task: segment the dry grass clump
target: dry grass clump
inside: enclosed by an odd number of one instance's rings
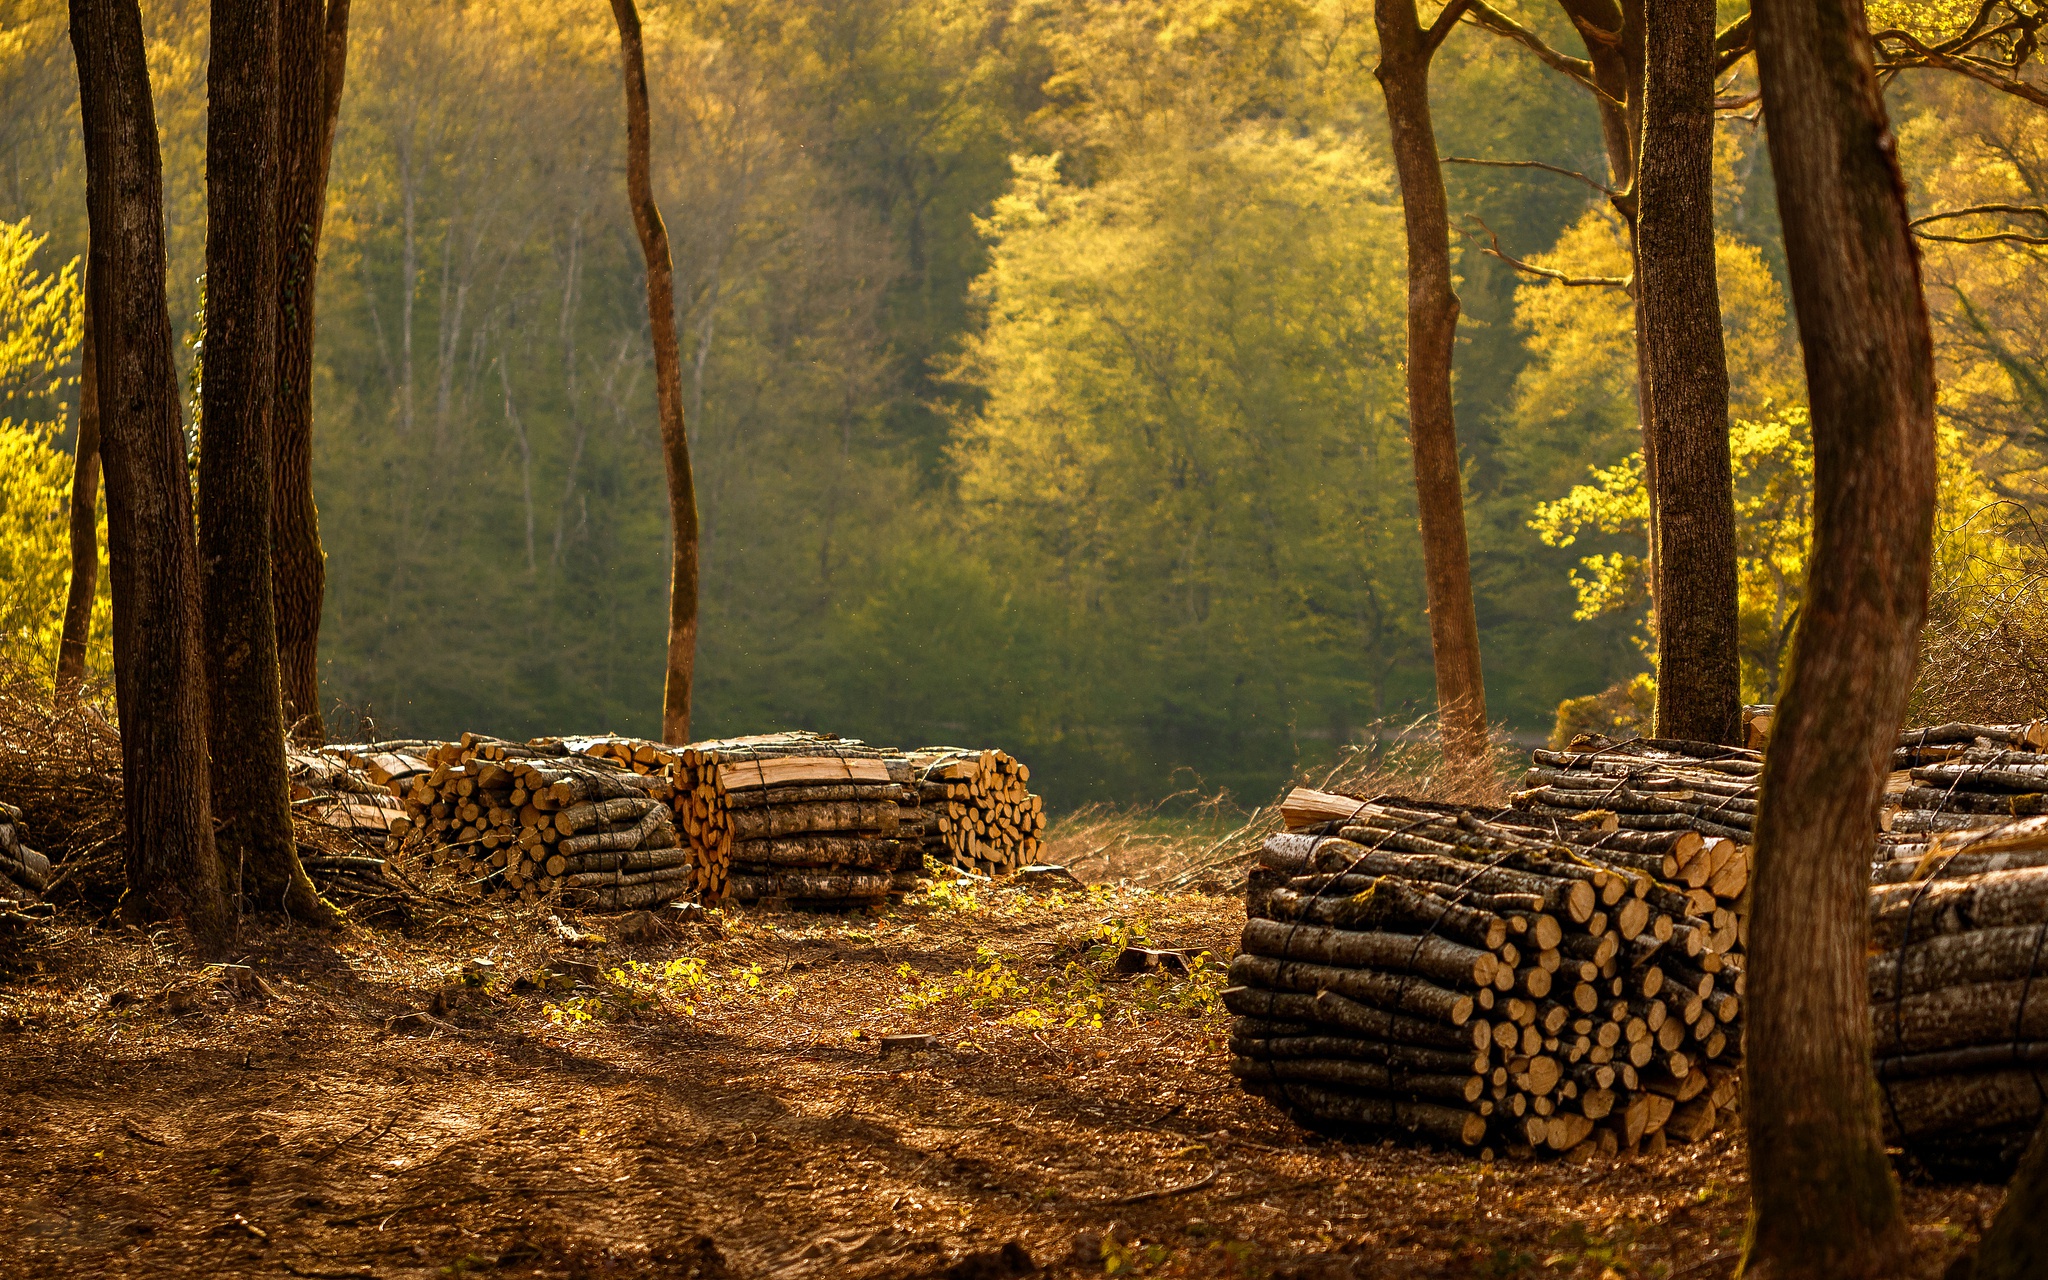
[[[1928,619],[1922,636],[1921,661],[1908,723],[1997,723],[2048,716],[2048,544],[2048,534],[2021,514],[2001,535],[1992,554],[1970,549],[1938,561],[1930,588]]]
[[[19,807],[37,847],[53,860],[55,875],[48,896],[78,898],[97,906],[111,906],[121,893],[123,825],[120,741],[115,726],[111,686],[102,681],[89,683],[76,698],[57,703],[47,674],[9,663],[0,664],[0,799]]]
[[[1267,836],[1282,829],[1279,799],[1295,785],[1359,796],[1396,795],[1489,807],[1504,804],[1506,785],[1498,763],[1465,770],[1446,762],[1432,721],[1421,720],[1376,735],[1372,742],[1343,748],[1335,762],[1321,769],[1298,771],[1269,803],[1245,811],[1226,793],[1207,795],[1188,790],[1148,806],[1091,805],[1055,820],[1048,829],[1042,860],[1067,866],[1086,882],[1129,882],[1142,887],[1226,892],[1241,887],[1245,870]]]

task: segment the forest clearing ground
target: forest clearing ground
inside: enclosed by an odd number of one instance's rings
[[[171,936],[109,931],[70,917],[12,943],[0,985],[0,1047],[8,1066],[0,1157],[0,1275],[431,1277],[481,1271],[512,1276],[892,1277],[1010,1275],[989,1253],[1014,1240],[1053,1275],[1724,1277],[1732,1272],[1746,1201],[1739,1145],[1730,1139],[1640,1160],[1484,1164],[1464,1156],[1310,1135],[1232,1085],[1223,1054],[1228,1017],[1212,999],[1243,918],[1238,898],[1108,887],[1038,897],[1017,888],[941,886],[885,913],[845,916],[734,909],[652,941],[567,948],[543,909],[454,911],[401,932],[353,925],[335,933],[245,928],[242,959],[262,983],[186,958]],[[1934,1276],[1989,1219],[1999,1188],[1908,1185],[1906,1202],[1925,1275]],[[1192,977],[1116,977],[1106,959],[1129,938],[1214,954]],[[572,992],[513,988],[547,961],[598,964],[611,973]],[[940,1050],[884,1062],[879,1036],[929,1031]],[[493,961],[481,985],[455,985],[476,956]],[[1076,1236],[1111,1236],[1081,1265]]]

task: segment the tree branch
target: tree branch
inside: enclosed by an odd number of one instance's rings
[[[1716,75],[1729,69],[1754,50],[1751,14],[1745,13],[1718,34],[1715,42],[1716,62],[1715,71]]]
[[[1502,160],[1452,156],[1440,157],[1440,163],[1510,168],[1531,168],[1575,179],[1599,193],[1610,198],[1618,197],[1620,193],[1579,172],[1542,162],[1526,160]]]
[[[1912,220],[1908,224],[1918,238],[1930,241],[1964,244],[2009,243],[2037,246],[2048,246],[2048,235],[2032,235],[2016,231],[2005,231],[1971,235],[1950,235],[1921,230],[1925,224],[1977,215],[1997,213],[2020,216],[2034,216],[2048,223],[2048,206],[2019,205],[2006,203],[1988,203],[1932,213]]]
[[[1465,16],[1474,23],[1525,46],[1547,65],[1603,98],[1608,97],[1595,84],[1591,61],[1565,55],[1551,48],[1534,32],[1480,0],[1471,0]]]
[[[1480,251],[1495,257],[1517,270],[1536,277],[1553,281],[1568,287],[1606,287],[1631,289],[1634,277],[1576,276],[1535,265],[1508,255],[1501,249],[1498,235],[1478,215],[1466,214],[1464,217],[1477,224],[1491,242],[1491,247],[1482,244]],[[1467,238],[1476,238],[1473,232],[1465,231]]]
[[[2048,107],[2048,90],[2018,76],[2017,71],[2033,51],[2033,27],[2039,25],[2041,19],[2031,17],[2025,22],[2011,22],[1974,34],[1969,33],[1932,48],[1909,33],[1895,28],[1873,36],[1873,46],[1884,60],[1877,63],[1879,71],[1888,75],[1907,69],[1926,67],[1950,70],[2042,107]],[[2008,32],[2018,32],[2021,36],[2010,62],[1964,56],[1969,48]],[[1899,50],[1886,48],[1886,41],[1898,44]]]
[[[1427,53],[1432,55],[1440,46],[1453,28],[1471,6],[1475,0],[1449,0],[1434,20],[1424,36],[1424,46]]]

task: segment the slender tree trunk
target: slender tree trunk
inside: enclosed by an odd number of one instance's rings
[[[1450,26],[1440,17],[1432,30],[1420,27],[1413,0],[1376,0],[1375,12],[1382,50],[1376,74],[1384,93],[1405,218],[1407,249],[1407,384],[1410,426],[1443,748],[1453,766],[1480,772],[1490,764],[1491,754],[1463,504],[1462,481],[1451,390],[1451,365],[1460,305],[1451,283],[1447,206],[1428,98],[1428,71],[1433,52]],[[1445,9],[1453,24],[1462,5]]]
[[[683,416],[679,348],[673,293],[673,268],[666,230],[652,193],[649,107],[639,19],[634,0],[611,0],[620,36],[628,129],[628,193],[634,222],[646,262],[648,305],[655,362],[658,409],[670,499],[672,534],[672,571],[667,658],[661,733],[664,742],[681,743],[689,740],[691,688],[698,616],[698,518],[688,440]]]
[[[2041,1123],[2008,1188],[2006,1200],[1981,1243],[1967,1280],[2026,1280],[2040,1275],[2044,1259],[2048,1259],[2048,1123]]]
[[[76,696],[84,678],[90,637],[92,614],[98,586],[97,506],[100,480],[100,421],[97,379],[98,368],[89,260],[78,423],[74,453],[74,471],[69,516],[71,570],[55,679],[55,691],[60,702]]]
[[[199,579],[165,280],[161,160],[137,0],[70,0],[71,33],[78,73],[86,159],[92,290],[107,506],[116,693],[123,763],[125,914],[137,920],[183,920],[202,938],[218,937],[226,921],[209,792],[199,614]]]
[[[217,845],[229,885],[261,906],[325,920],[329,915],[299,863],[292,826],[272,584],[271,418],[277,332],[277,176],[278,0],[214,0],[211,8],[207,136],[207,321],[198,484],[202,612],[208,664],[208,735]]]
[[[1656,579],[1658,674],[1655,722],[1659,736],[1737,744],[1741,703],[1734,514],[1729,446],[1728,386],[1716,273],[1713,215],[1715,12],[1713,0],[1649,0],[1644,15],[1644,88],[1637,182],[1636,293],[1646,456],[1656,458],[1655,481],[1650,490],[1658,533]]]
[[[319,698],[318,643],[326,572],[311,472],[312,390],[317,265],[333,136],[345,71],[350,0],[310,0],[280,0],[280,56],[278,222],[279,256],[275,406],[271,436],[273,567],[280,673],[285,720],[295,740],[317,745],[325,736]]]
[[[1896,1187],[1885,1157],[1868,1037],[1866,893],[1880,793],[1913,678],[1918,634],[1925,615],[1936,485],[1931,338],[1901,179],[1859,0],[1759,0],[1753,14],[1764,109],[1811,403],[1814,453],[1814,527],[1806,605],[1763,776],[1751,934],[1746,1115],[1753,1209],[1742,1274],[1776,1280],[1894,1276],[1903,1270],[1907,1242]]]

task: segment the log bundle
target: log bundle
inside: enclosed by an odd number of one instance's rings
[[[1997,827],[2016,817],[2048,813],[2048,723],[2038,721],[2011,725],[1950,724],[1905,730],[1893,752],[1893,770],[1886,787],[1881,827],[1898,838],[1885,843],[1911,844],[1925,841],[1933,833]]]
[[[667,768],[639,772],[615,758],[610,739],[545,738],[519,743],[466,733],[459,742],[441,745],[422,759],[430,768],[393,783],[403,797],[409,843],[424,863],[451,869],[460,881],[485,898],[536,902],[546,898],[590,910],[619,911],[655,906],[696,893],[713,875],[679,836],[670,806],[675,792]]]
[[[0,894],[16,901],[32,900],[51,885],[52,868],[49,858],[29,845],[29,834],[20,809],[0,801]]]
[[[1644,850],[1600,849],[1562,841],[1537,828],[1494,821],[1486,812],[1384,797],[1370,801],[1296,789],[1281,806],[1289,831],[1267,838],[1248,881],[1248,922],[1223,1000],[1233,1013],[1232,1070],[1246,1088],[1315,1127],[1406,1134],[1455,1147],[1496,1146],[1509,1151],[1634,1150],[1705,1138],[1738,1107],[1743,973],[1736,933],[1695,912],[1699,892],[1655,873],[1665,866]],[[1651,831],[1623,839],[1646,848],[1696,834]]]
[[[1001,750],[927,746],[914,751],[886,753],[892,777],[907,789],[904,819],[905,838],[917,840],[921,855],[947,865],[989,876],[1005,876],[1038,860],[1045,824],[1043,800],[1029,791],[1029,767]]]
[[[852,739],[802,731],[694,743],[678,750],[675,771],[678,812],[684,834],[715,874],[708,894],[742,901],[783,901],[824,908],[854,908],[878,904],[913,887],[921,867],[920,844],[900,838],[906,807],[915,809],[917,796],[899,780],[882,750]]]
[[[1903,849],[1878,865],[1869,899],[1873,951],[1868,964],[1872,1042],[1888,1138],[1939,1171],[2000,1181],[2009,1175],[2043,1114],[2043,1098],[2048,1095],[2048,818],[2031,818],[1993,830],[1938,835],[1925,847]]]

